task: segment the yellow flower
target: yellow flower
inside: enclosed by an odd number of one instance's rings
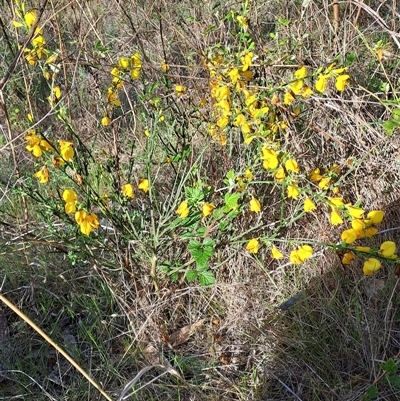
[[[81,232],[86,235],[89,236],[91,232],[93,229],[97,229],[99,226],[99,221],[96,215],[92,214],[88,214],[85,210],[81,210],[75,213],[75,219],[78,224],[80,227]]]
[[[370,221],[371,219],[372,224],[380,224],[383,220],[385,213],[384,211],[380,210],[373,210],[367,214],[367,217]]]
[[[118,98],[117,92],[116,94],[114,90],[114,88],[108,88],[107,93],[107,98],[109,103],[114,106],[119,107],[121,106],[121,102]]]
[[[243,56],[241,57],[242,65],[243,63],[242,70],[243,72],[247,71],[251,65],[253,56],[253,54],[252,52],[248,52]]]
[[[302,79],[306,77],[307,75],[307,71],[305,66],[302,66],[301,68],[296,71],[295,70],[294,76],[298,79]]]
[[[187,91],[187,87],[183,85],[175,85],[175,90],[178,97],[180,97]]]
[[[236,19],[241,27],[246,31],[248,27],[248,25],[247,21],[245,17],[241,15],[240,15],[236,17]]]
[[[142,67],[141,58],[140,54],[136,52],[130,57],[131,65],[132,67],[136,68],[140,68]]]
[[[318,187],[324,190],[326,190],[330,187],[329,186],[331,179],[330,177],[322,177],[318,184]]]
[[[356,251],[364,253],[370,253],[371,249],[370,247],[360,246],[358,246],[354,248]]]
[[[163,60],[161,64],[161,67],[162,71],[166,73],[167,72],[170,70],[170,66],[167,64],[165,60]]]
[[[299,264],[303,263],[300,258],[297,250],[292,250],[289,257],[290,262],[294,264]]]
[[[343,231],[341,235],[341,239],[348,244],[350,244],[354,242],[358,237],[356,230],[352,229],[348,229],[348,230]]]
[[[44,36],[38,35],[40,36],[36,36],[31,42],[33,47],[38,48],[44,48],[42,47],[46,44],[46,40],[42,37]],[[38,53],[38,56],[40,59],[39,55]]]
[[[49,174],[48,170],[46,166],[43,166],[39,171],[34,174],[34,177],[38,179],[40,183],[47,183],[49,179]]]
[[[332,205],[337,206],[343,206],[344,204],[343,198],[339,197],[333,197],[329,198],[329,200],[330,201]]]
[[[130,72],[130,75],[133,80],[138,80],[140,77],[140,71],[141,71],[139,67],[137,67],[133,68]]]
[[[255,178],[253,174],[249,168],[247,168],[244,173],[244,175],[243,175],[246,180],[251,181],[255,179],[253,178]]]
[[[348,85],[348,81],[350,78],[350,76],[345,74],[346,75],[340,75],[336,78],[336,82],[335,85],[337,90],[340,91],[344,91],[347,85]]]
[[[214,96],[218,101],[222,100],[227,99],[230,97],[230,90],[228,86],[224,85],[222,86],[218,86],[215,91],[215,96]]]
[[[130,60],[126,57],[120,57],[118,61],[118,65],[120,69],[124,70],[129,68],[130,62]]]
[[[287,194],[288,198],[290,198],[297,199],[300,193],[300,192],[297,186],[293,185],[289,185],[287,188]]]
[[[216,207],[212,204],[205,202],[203,205],[202,210],[203,216],[206,217],[212,214],[212,213],[215,208]]]
[[[189,209],[187,201],[182,201],[175,212],[177,214],[182,218],[186,218],[189,214]]]
[[[313,201],[310,198],[306,198],[306,200],[304,202],[303,208],[306,213],[310,212],[314,210],[316,210],[316,206]]]
[[[318,78],[316,84],[315,82],[315,87],[318,92],[323,93],[324,93],[327,87],[327,80],[329,77],[329,75],[320,75]]]
[[[271,149],[264,147],[262,149],[262,153],[263,165],[264,169],[275,169],[278,165],[278,156],[276,152],[272,149]]]
[[[330,223],[333,225],[339,225],[343,223],[343,220],[339,212],[336,208],[333,207],[330,216]]]
[[[246,248],[246,249],[248,252],[256,254],[258,252],[259,248],[259,243],[258,239],[254,238],[247,243]]]
[[[132,184],[128,183],[122,186],[122,194],[126,197],[133,199],[134,197],[134,190]]]
[[[282,182],[284,181],[286,176],[285,171],[283,167],[280,167],[276,172],[274,175],[275,178],[277,182]]]
[[[311,246],[307,245],[302,245],[298,250],[299,257],[304,261],[312,256],[313,252],[313,250]]]
[[[34,131],[28,131],[28,135],[24,138],[28,143],[26,147],[26,149],[32,153],[34,157],[41,157],[42,155],[42,149],[40,145],[41,140],[40,139],[36,134]]]
[[[57,100],[60,99],[61,95],[61,90],[59,86],[54,86],[53,88],[53,92],[55,97]]]
[[[272,258],[276,259],[280,259],[283,258],[283,254],[274,246],[271,250]]]
[[[342,262],[344,265],[348,265],[352,262],[351,261],[355,259],[355,255],[351,252],[347,252],[343,255]]]
[[[291,171],[295,173],[299,173],[299,169],[297,161],[294,159],[290,159],[285,162],[285,167],[287,171]]]
[[[370,238],[374,236],[378,231],[378,229],[374,227],[369,227],[364,231],[364,235],[366,238]]]
[[[149,183],[148,179],[142,179],[139,181],[138,188],[140,189],[146,193],[149,191]]]
[[[229,71],[227,75],[230,77],[232,83],[235,85],[240,78],[240,74],[238,68],[233,68],[233,69]]]
[[[311,246],[307,245],[302,245],[299,249],[292,251],[289,258],[291,263],[295,264],[299,264],[304,263],[307,259],[311,257],[313,253],[313,250]]]
[[[378,260],[374,258],[368,258],[364,263],[363,270],[364,274],[368,276],[373,274],[375,272],[381,268],[381,262]]]
[[[74,156],[74,150],[72,146],[72,143],[67,141],[61,140],[60,141],[60,153],[63,159],[68,162],[69,161],[71,161]]]
[[[306,85],[304,85],[302,89],[301,96],[304,98],[306,98],[310,96],[314,93],[311,88]]]
[[[315,169],[309,173],[310,180],[315,183],[320,181],[322,178],[322,176],[320,174],[320,170],[321,169],[317,168]]]
[[[217,123],[216,123],[219,128],[222,129],[229,123],[229,117],[225,115],[218,118]]]
[[[118,68],[114,67],[110,72],[110,74],[114,77],[118,77],[116,78],[120,77],[121,73],[121,72]]]
[[[303,86],[304,84],[302,80],[298,80],[291,84],[290,87],[291,91],[296,95],[298,95],[302,93],[303,91]]]
[[[295,99],[293,95],[289,92],[286,92],[284,95],[284,104],[286,105],[290,105],[294,100],[295,102]]]
[[[65,189],[63,192],[63,193],[62,197],[65,202],[76,202],[77,200],[77,195],[75,191],[71,189]]]
[[[101,120],[101,124],[104,126],[108,126],[111,122],[111,120],[108,116],[104,116]]]
[[[65,207],[65,211],[67,214],[74,213],[76,209],[77,197],[77,196],[76,192],[71,189],[65,189],[63,193],[62,197],[65,202],[66,202]]]
[[[357,231],[363,231],[367,227],[366,223],[362,220],[358,219],[353,219],[351,223],[352,228]]]
[[[365,211],[360,208],[351,206],[348,206],[346,207],[349,214],[353,217],[357,219],[361,219]]]
[[[250,211],[257,213],[259,213],[261,210],[261,205],[259,201],[255,198],[253,197],[251,201],[250,202]]]
[[[36,14],[34,10],[31,10],[25,14],[24,17],[25,24],[26,24],[28,28],[32,28],[32,27],[36,21]]]
[[[336,75],[341,74],[346,71],[347,71],[347,67],[340,67],[342,68],[333,69],[331,72]]]
[[[238,114],[234,120],[233,124],[236,126],[240,126],[244,124],[248,124],[247,123],[246,117],[242,114]]]
[[[394,242],[390,241],[385,241],[385,242],[381,244],[379,253],[383,256],[387,258],[389,258],[395,254],[396,250],[396,245]]]

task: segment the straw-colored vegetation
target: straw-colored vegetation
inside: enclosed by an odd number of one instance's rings
[[[1,219],[0,399],[101,400],[396,400],[399,396],[400,325],[398,285],[400,259],[397,255],[400,198],[399,109],[400,74],[399,12],[396,3],[357,1],[332,2],[224,1],[50,1],[34,2],[18,0],[4,3],[1,24],[0,96],[1,157],[0,161]]]

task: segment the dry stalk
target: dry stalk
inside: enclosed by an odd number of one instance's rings
[[[91,378],[89,374],[82,368],[78,364],[74,359],[57,344],[42,330],[27,316],[3,295],[0,293],[0,300],[12,310],[23,320],[28,324],[53,347],[72,365],[96,388],[108,401],[113,401],[112,399],[102,388],[95,380]]]

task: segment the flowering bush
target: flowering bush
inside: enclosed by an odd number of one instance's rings
[[[104,237],[100,221],[108,221],[113,227],[123,247],[132,240],[140,244],[141,256],[154,261],[161,246],[167,248],[177,240],[185,244],[187,252],[173,269],[167,260],[160,262],[160,268],[173,278],[199,279],[203,285],[214,284],[215,276],[212,263],[216,247],[227,240],[233,248],[238,244],[255,257],[264,248],[269,250],[273,259],[287,261],[295,265],[307,262],[315,253],[315,249],[327,248],[343,252],[342,264],[348,265],[358,256],[365,259],[363,271],[367,276],[380,269],[382,262],[397,263],[396,245],[389,241],[382,243],[379,248],[355,245],[376,235],[385,213],[380,210],[364,211],[359,202],[351,203],[340,195],[342,170],[338,165],[305,167],[288,144],[289,131],[296,129],[303,104],[317,96],[338,92],[346,96],[346,90],[351,84],[350,66],[336,62],[316,67],[296,64],[286,76],[267,85],[258,85],[256,72],[263,59],[250,33],[248,21],[249,5],[245,1],[239,13],[230,12],[226,18],[235,26],[236,38],[234,45],[226,49],[216,46],[208,47],[202,55],[202,69],[208,80],[200,100],[191,85],[173,79],[172,68],[165,59],[159,62],[160,79],[151,86],[147,76],[144,49],[137,49],[128,54],[114,55],[107,66],[110,78],[103,93],[102,111],[96,116],[97,128],[110,137],[113,144],[111,155],[99,157],[87,147],[71,120],[72,111],[62,90],[60,50],[46,40],[46,29],[38,24],[36,11],[26,9],[24,2],[16,2],[14,27],[27,33],[33,28],[32,38],[23,50],[25,60],[30,69],[39,69],[46,83],[48,111],[55,115],[64,128],[65,136],[57,139],[41,129],[41,123],[29,112],[26,121],[26,149],[39,165],[33,176],[43,188],[39,188],[40,195],[34,194],[34,186],[27,189],[34,200],[51,209],[55,217],[60,215],[86,237],[101,242]],[[121,140],[118,136],[118,121],[124,113],[121,98],[131,87],[139,92],[144,116],[141,122],[144,126],[135,146],[142,147],[145,162],[134,177],[132,164],[120,165]],[[202,150],[191,148],[188,144],[194,132],[199,132],[207,138],[207,148],[239,149],[246,162],[225,172],[223,180],[213,184],[200,165]],[[292,222],[303,218],[306,214],[319,219],[326,215],[332,227],[343,226],[339,242],[323,244],[316,238],[283,238],[283,232],[290,229]],[[263,195],[265,188],[280,196],[280,224],[269,232],[265,232],[269,222],[263,221],[264,212],[272,207],[268,196]],[[162,171],[168,168],[175,178],[169,182],[169,189],[161,189]],[[256,224],[248,223],[245,232],[236,232],[246,217],[250,221],[258,219]],[[302,210],[296,209],[291,217],[286,210],[301,201]],[[163,133],[167,131],[174,133],[169,139]]]

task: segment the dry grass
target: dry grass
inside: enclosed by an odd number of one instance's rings
[[[131,399],[144,400],[360,400],[369,386],[382,374],[381,363],[400,354],[398,277],[388,265],[371,278],[362,276],[361,261],[344,268],[338,255],[322,248],[304,265],[297,266],[270,259],[270,253],[262,249],[256,257],[245,252],[241,235],[259,222],[263,232],[280,223],[279,194],[266,192],[259,197],[268,207],[258,220],[245,213],[230,236],[239,238],[228,247],[221,246],[215,259],[217,284],[209,289],[182,281],[173,282],[159,271],[152,275],[151,249],[160,261],[188,258],[183,242],[168,233],[141,245],[124,231],[122,240],[112,234],[105,235],[104,246],[92,249],[96,262],[85,257],[86,243],[51,229],[54,219],[30,206],[30,232],[25,234],[19,185],[13,170],[16,164],[22,173],[32,171],[32,162],[25,152],[23,115],[28,106],[54,138],[65,138],[65,126],[45,107],[45,85],[40,73],[21,62],[4,94],[13,134],[10,139],[5,122],[0,125],[4,137],[0,165],[1,201],[1,290],[66,349],[71,346],[73,355],[115,400],[125,385],[144,367],[162,364],[180,376],[155,368],[143,374],[135,388],[143,386]],[[155,188],[158,198],[165,194],[165,203],[173,204],[178,181],[196,162],[211,186],[219,187],[230,168],[240,169],[256,159],[236,144],[230,150],[213,144],[202,154],[205,124],[193,111],[209,87],[202,59],[207,48],[219,45],[227,51],[235,46],[232,23],[221,18],[231,9],[239,10],[239,2],[210,2],[136,1],[132,3],[95,1],[88,2],[50,3],[45,12],[47,39],[59,45],[62,61],[61,81],[72,124],[90,155],[105,164],[118,156],[121,174],[139,178],[148,164],[143,133],[154,121],[155,112],[143,97],[152,82],[161,82],[160,62],[165,58],[171,67],[164,81],[152,94],[166,101],[168,111],[175,117],[171,142],[179,152],[187,146],[192,152],[187,167],[177,173],[169,164],[159,168],[154,161],[150,171],[158,177]],[[259,86],[283,81],[301,64],[315,67],[355,55],[350,69],[351,87],[343,94],[316,95],[303,102],[301,116],[292,123],[281,143],[307,171],[337,163],[342,169],[341,192],[348,202],[361,202],[365,209],[383,208],[388,213],[382,230],[390,229],[377,236],[377,240],[399,240],[400,158],[398,133],[388,138],[379,124],[391,116],[382,101],[397,100],[399,52],[388,31],[398,32],[398,11],[387,3],[366,4],[381,15],[389,29],[383,30],[375,15],[356,1],[341,3],[340,28],[335,34],[329,2],[280,2],[255,0],[251,2],[250,27],[259,56]],[[76,372],[68,369],[48,345],[6,309],[14,356],[9,362],[10,378],[0,384],[1,399],[102,399]],[[143,56],[144,80],[126,87],[123,104],[110,131],[98,123],[106,107],[105,92],[110,80],[109,69],[119,56],[138,50]],[[320,209],[314,218],[306,216],[287,225],[281,232],[283,240],[297,237],[327,243],[337,242],[340,231],[331,227],[327,214]],[[143,222],[155,214],[157,225],[165,217],[163,208],[141,196],[131,208],[143,208]],[[398,400],[399,390],[389,385],[378,384],[380,400]],[[379,40],[384,41],[387,58],[378,63],[371,47]],[[167,92],[176,83],[188,86],[188,94],[178,100]],[[284,221],[288,222],[303,206],[295,201],[287,204]],[[2,18],[5,28],[1,35],[11,37],[11,4]],[[287,311],[279,310],[279,304],[300,293],[303,297]],[[169,151],[158,145],[151,157],[164,158]],[[11,54],[5,49],[0,63],[2,70],[8,66]],[[386,94],[378,88],[387,81],[391,87]],[[290,20],[288,27],[279,23],[279,17]],[[98,57],[100,47],[105,51],[105,58]],[[13,161],[10,148],[14,147],[16,157]],[[282,252],[291,247],[282,242]]]

